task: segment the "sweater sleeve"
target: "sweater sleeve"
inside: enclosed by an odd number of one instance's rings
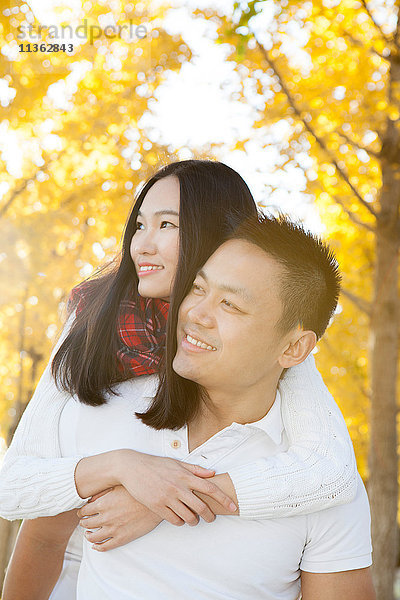
[[[357,467],[352,444],[344,419],[337,405],[325,385],[315,365],[314,357],[310,355],[303,363],[288,370],[280,382],[279,387],[282,403],[282,416],[289,444],[288,450],[267,458],[258,460],[252,463],[235,467],[228,471],[234,485],[238,500],[240,517],[250,519],[262,519],[291,516],[310,513],[349,502],[354,498],[357,490]]]
[[[82,506],[86,502],[77,494],[74,478],[75,468],[82,456],[61,457],[58,427],[61,413],[71,395],[58,389],[51,373],[51,360],[50,360],[21,419],[9,448],[5,455],[0,475],[0,516],[10,520],[35,518],[45,516],[52,516]],[[65,337],[73,319],[72,315],[66,325],[59,341],[53,352],[52,356]]]

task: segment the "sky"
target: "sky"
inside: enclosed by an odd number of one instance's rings
[[[157,101],[141,123],[149,128],[153,140],[170,146],[183,159],[191,157],[190,148],[202,149],[212,143],[220,145],[215,152],[215,157],[236,169],[244,177],[256,199],[272,209],[279,209],[305,221],[307,227],[317,232],[323,229],[315,208],[302,191],[305,185],[304,175],[301,169],[288,166],[286,173],[278,172],[275,167],[280,157],[272,144],[265,145],[266,134],[264,129],[251,130],[255,112],[251,102],[245,103],[232,99],[230,95],[238,89],[238,76],[234,71],[233,64],[226,59],[227,46],[214,43],[215,31],[212,22],[191,18],[187,7],[218,8],[228,13],[232,10],[233,0],[189,0],[182,8],[180,0],[173,0],[168,5],[172,7],[162,25],[169,33],[179,33],[190,46],[194,54],[193,60],[183,65],[179,73],[169,73],[165,82],[157,91]],[[69,0],[68,4],[55,0],[28,0],[38,19],[42,24],[57,23],[57,17],[53,9],[57,6],[65,6],[67,12],[58,16],[60,20],[67,18],[67,23],[77,14],[81,6],[81,0]],[[287,133],[287,125],[283,120],[267,136],[280,141]],[[10,164],[16,164],[18,148],[13,139],[7,145]],[[239,138],[250,138],[243,151],[231,150]],[[262,22],[260,30],[268,24],[269,14],[265,13],[260,18]],[[268,193],[269,184],[276,189],[272,198]],[[0,84],[0,99],[3,90]]]

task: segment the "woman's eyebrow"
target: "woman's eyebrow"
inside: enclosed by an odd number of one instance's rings
[[[163,210],[156,211],[154,214],[154,215],[159,216],[166,215],[170,215],[179,217],[179,213],[176,211],[172,209],[161,209]],[[142,212],[139,210],[137,215],[142,217],[144,216]]]
[[[172,209],[162,209],[164,210],[156,211],[154,214],[158,216],[163,215],[171,215],[179,217],[179,212],[176,211]]]

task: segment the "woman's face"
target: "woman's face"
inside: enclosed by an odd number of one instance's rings
[[[132,238],[130,249],[131,256],[139,279],[138,290],[139,294],[144,297],[169,299],[178,262],[179,250],[179,215],[180,193],[179,179],[174,176],[168,176],[155,183],[147,193],[140,208],[137,219],[137,229]]]

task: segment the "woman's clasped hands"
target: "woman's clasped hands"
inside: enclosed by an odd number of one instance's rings
[[[215,471],[169,458],[144,454],[131,450],[118,450],[118,476],[119,484],[96,495],[82,508],[78,512],[81,526],[86,529],[85,536],[95,550],[104,551],[119,547],[148,533],[164,520],[176,526],[181,526],[186,523],[191,526],[197,525],[201,516],[208,524],[215,520],[215,514],[207,503],[197,496],[196,492],[209,497],[231,513],[237,508],[231,498],[209,479],[214,476]]]

